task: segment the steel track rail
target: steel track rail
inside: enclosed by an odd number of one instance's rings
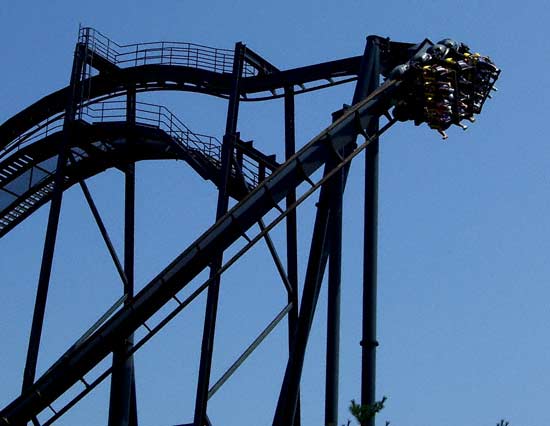
[[[216,73],[211,71],[180,66],[179,65],[146,65],[121,69],[115,74],[101,74],[90,78],[82,82],[84,87],[90,87],[90,104],[95,100],[103,100],[125,94],[129,85],[138,92],[166,90],[174,90],[196,92],[218,97],[227,98],[231,83],[228,75]],[[356,80],[361,57],[357,56],[329,62],[282,71],[274,74],[242,78],[242,101],[267,100],[278,98],[283,95],[275,91],[290,85],[302,85],[314,82],[321,82],[310,88],[296,89],[296,94],[323,89],[329,86],[336,85],[340,82],[329,83],[331,79],[344,79],[346,83]],[[70,87],[66,87],[44,97],[5,121],[0,127],[0,150],[7,146],[13,139],[55,115],[63,112]],[[256,99],[250,96],[259,93],[266,93]]]

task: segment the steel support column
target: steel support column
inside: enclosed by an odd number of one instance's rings
[[[125,230],[124,253],[124,263],[125,271],[128,281],[126,292],[127,297],[125,302],[127,305],[134,296],[135,288],[135,280],[134,276],[135,268],[135,163],[133,160],[127,167],[125,173]],[[124,362],[130,366],[125,373],[129,375],[130,387],[129,391],[130,395],[129,402],[129,426],[137,426],[138,422],[137,413],[137,402],[135,376],[134,356],[132,355]],[[135,87],[131,87],[127,95],[127,120],[132,128],[136,125],[136,92]],[[128,351],[132,349],[134,344],[134,336],[132,333],[127,340]],[[133,144],[135,135],[131,134],[128,146],[130,152],[133,148]],[[131,151],[128,157],[134,159]]]
[[[340,301],[342,242],[342,209],[344,185],[344,169],[336,173],[331,181],[332,191],[331,190],[329,233],[330,231],[328,286],[327,309],[327,332],[326,365],[325,422],[325,426],[338,426],[339,369],[340,318]]]
[[[288,293],[288,303],[293,305],[288,315],[289,357],[294,349],[294,337],[298,320],[298,259],[297,236],[297,221],[296,210],[292,210],[286,218],[287,265],[287,275],[292,291]],[[295,152],[296,147],[295,140],[295,99],[293,87],[286,87],[284,94],[285,134],[285,160],[288,160]],[[300,398],[298,390],[295,416],[293,420],[295,426],[300,426],[301,422],[300,407]],[[287,208],[296,202],[296,189],[289,191],[286,200],[286,204]]]
[[[376,348],[378,344],[376,334],[377,271],[377,230],[378,208],[378,162],[379,142],[377,137],[367,148],[365,154],[365,195],[364,218],[364,252],[363,275],[363,306],[362,337],[361,344],[362,348],[361,405],[372,405],[375,401]],[[363,80],[365,95],[371,94],[380,84],[380,57],[379,38],[370,35],[367,39],[366,56],[367,60],[363,69]],[[378,132],[379,124],[378,116],[372,116],[365,131],[370,135]],[[374,426],[376,420],[372,418],[361,426]]]
[[[133,356],[127,356],[127,352],[133,348],[133,333],[128,338],[124,340],[119,348],[113,352],[113,371],[111,381],[111,389],[109,411],[109,426],[137,426],[137,409],[135,387],[135,378]],[[124,269],[126,280],[124,288],[125,304],[131,303],[134,293],[134,261],[135,211],[135,164],[132,160],[125,168],[125,214],[124,241]],[[131,130],[136,121],[136,90],[132,88],[127,91],[127,103],[126,120]],[[128,158],[132,159],[132,144],[134,135],[130,134],[127,136]]]
[[[296,408],[298,391],[309,332],[313,318],[322,280],[328,257],[330,244],[329,240],[332,236],[328,230],[330,218],[331,192],[331,184],[323,186],[320,194],[305,282],[304,289],[295,336],[295,347],[289,359],[274,418],[273,426],[293,426],[292,421]],[[379,60],[378,37],[368,37],[359,75],[353,98],[353,105],[367,97],[374,89],[372,67],[376,72],[376,78],[379,79]],[[342,169],[340,177],[343,192],[347,179],[349,164]],[[373,121],[378,128],[378,116],[371,116],[369,120],[368,132],[374,128]],[[340,261],[336,260],[332,270],[338,270],[337,265]],[[330,398],[334,398],[333,394]]]
[[[205,426],[206,416],[213,349],[219,293],[220,278],[216,273],[222,265],[224,252],[220,252],[213,258],[210,270],[210,274],[213,279],[208,290],[199,370],[193,426]],[[216,221],[220,219],[228,210],[229,197],[227,188],[230,174],[235,143],[238,137],[237,126],[240,95],[240,82],[243,70],[245,45],[239,42],[235,46],[235,51],[232,74],[233,82],[229,100],[225,134],[222,142],[220,180],[216,216]]]
[[[62,200],[66,166],[68,161],[68,147],[79,101],[80,93],[80,81],[83,65],[83,53],[81,48],[78,44],[75,51],[70,80],[70,88],[66,102],[66,108],[63,129],[64,133],[60,143],[50,207],[42,259],[38,283],[30,336],[23,378],[22,391],[28,389],[34,382],[44,318],[49,286],[55,248]]]
[[[314,316],[328,255],[327,245],[328,235],[329,209],[330,194],[331,188],[329,183],[322,187],[317,206],[317,213],[313,233],[300,308],[299,317],[294,335],[293,350],[289,358],[274,417],[273,426],[293,426],[293,420],[295,415],[297,400],[305,353]]]

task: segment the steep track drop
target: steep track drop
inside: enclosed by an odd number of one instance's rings
[[[30,420],[81,379],[99,362],[115,348],[117,342],[131,334],[206,267],[214,254],[228,247],[271,210],[294,188],[306,180],[324,164],[326,178],[350,161],[349,154],[356,155],[361,151],[354,152],[356,138],[367,126],[374,113],[380,114],[390,108],[393,94],[399,85],[391,80],[366,100],[351,108],[339,119],[310,142],[240,202],[211,228],[192,244],[141,291],[137,294],[129,305],[120,309],[117,313],[87,339],[71,349],[26,392],[6,407],[0,414],[0,425],[18,425]],[[348,157],[340,157],[338,152],[348,152]]]

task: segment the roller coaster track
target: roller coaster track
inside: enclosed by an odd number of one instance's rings
[[[75,55],[83,59],[83,67],[78,82],[45,97],[0,125],[0,236],[4,235],[53,198],[58,182],[62,191],[113,166],[123,171],[137,161],[157,159],[176,159],[185,161],[201,176],[238,201],[232,209],[219,215],[218,220],[137,294],[123,297],[46,372],[0,411],[0,426],[26,425],[49,407],[53,413],[42,425],[51,425],[113,372],[112,366],[91,381],[85,376],[141,326],[148,331],[124,356],[130,357],[203,291],[215,287],[215,280],[261,239],[269,240],[269,231],[293,212],[306,199],[321,188],[316,227],[326,227],[329,219],[331,183],[340,173],[345,177],[351,160],[395,123],[388,113],[398,99],[402,82],[390,79],[376,90],[361,89],[359,80],[354,104],[336,114],[333,123],[281,164],[230,132],[220,141],[213,137],[193,132],[164,107],[136,101],[133,120],[127,119],[131,93],[159,90],[183,90],[227,98],[232,102],[268,100],[312,91],[364,78],[365,55],[282,71],[242,44],[240,59],[234,50],[215,49],[193,44],[167,42],[118,45],[93,29],[83,28],[80,33]],[[325,240],[318,245],[322,253],[317,263],[321,275],[305,286],[295,334],[306,333],[299,345],[306,345],[323,270],[328,254]],[[419,49],[411,44],[391,42],[378,38],[376,42],[382,52],[380,68],[384,75]],[[289,302],[261,336],[249,347],[250,352],[286,314],[298,308],[297,295],[278,265],[289,294]],[[182,302],[176,294],[208,267],[212,267],[210,277]],[[172,299],[178,304],[156,327],[150,327],[146,322]],[[68,389],[81,381],[83,388],[80,393],[63,406],[54,410],[52,406]],[[301,371],[299,355],[293,353],[289,360],[283,388]],[[246,245],[222,264],[221,253],[243,237]],[[229,372],[207,391],[211,397],[246,356],[248,349]],[[282,396],[275,419],[294,413]],[[305,182],[311,186],[302,196],[290,202],[297,187]],[[60,153],[68,152],[61,176],[57,181]],[[263,224],[263,217],[274,209],[279,212],[269,224]],[[227,138],[234,140],[234,151],[224,155]],[[312,177],[322,166],[325,172],[315,183]],[[388,118],[388,123],[378,130],[378,123],[382,115]],[[251,226],[260,223],[260,231],[251,237]],[[67,102],[76,99],[73,118]],[[357,135],[365,136],[365,142],[357,147]],[[238,76],[236,65],[240,60],[242,65]],[[271,245],[271,252],[277,264],[276,253]],[[228,171],[225,179],[223,173],[226,162]],[[219,266],[212,260],[219,257]]]
[[[98,329],[62,356],[29,390],[6,407],[0,414],[0,419],[5,425],[22,424],[47,407],[75,383],[84,379],[85,374],[113,350],[117,341],[132,333],[172,298],[208,265],[210,259],[215,253],[228,247],[272,209],[278,208],[281,213],[268,228],[270,229],[282,220],[288,212],[277,205],[291,189],[308,180],[313,173],[325,165],[324,179],[316,184],[310,181],[313,189],[308,192],[307,197],[366,147],[371,140],[355,149],[355,139],[366,127],[374,112],[381,113],[391,106],[391,99],[397,85],[392,80],[364,101],[351,108],[339,119],[311,141],[250,193],[222,218],[193,243],[137,294],[132,302],[118,311]],[[260,239],[259,234],[248,244],[247,249]],[[236,259],[232,259],[224,266],[224,270],[228,268]],[[346,157],[339,156],[338,152],[348,152]],[[394,122],[389,122],[384,131]],[[207,281],[200,290],[207,286]]]
[[[86,98],[92,102],[122,95],[132,86],[138,92],[163,90],[189,91],[227,98],[231,87],[230,66],[232,62],[233,51],[225,49],[215,49],[187,43],[150,43],[119,46],[93,29],[85,28],[81,32],[77,49],[83,49],[87,64],[99,70],[99,74],[86,73],[82,86],[87,89]],[[361,60],[361,56],[352,57],[283,71],[279,70],[248,48],[245,48],[245,65],[240,91],[241,101],[261,101],[282,97],[284,88],[293,87],[296,94],[303,93],[357,80]],[[0,126],[0,149],[5,149],[25,138],[29,129],[44,127],[52,117],[59,118],[58,114],[63,115],[70,89],[66,87],[46,96],[12,117]],[[411,45],[404,44],[394,49],[397,63],[401,58],[404,50]]]

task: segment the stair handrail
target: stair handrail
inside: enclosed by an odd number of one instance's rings
[[[201,154],[219,168],[221,161],[221,141],[215,137],[193,131],[165,106],[144,102],[136,102],[136,123],[158,128],[170,136],[172,140],[191,154],[196,153]],[[85,104],[79,108],[78,115],[82,121],[89,124],[111,122],[124,122],[126,118],[126,100],[107,100],[100,102]],[[64,115],[60,113],[56,116],[49,119],[17,138],[0,153],[0,160],[13,151],[18,150],[63,129],[63,121]],[[255,186],[259,183],[260,179],[259,165],[244,155],[240,167],[248,184]],[[237,175],[235,168],[237,164],[236,160],[232,172],[233,177]]]
[[[232,74],[234,50],[230,49],[212,47],[195,43],[167,41],[134,43],[130,44],[118,44],[94,28],[84,27],[80,29],[78,41],[86,46],[86,50],[90,53],[98,55],[115,65],[121,67],[131,67],[154,64],[167,65],[178,65],[202,69],[223,74]],[[258,75],[260,70],[248,63],[244,63],[243,76],[251,76]]]

